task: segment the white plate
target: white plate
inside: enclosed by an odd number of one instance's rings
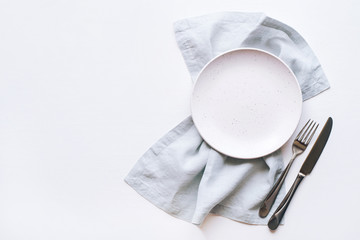
[[[288,66],[276,56],[261,50],[245,48],[233,50],[217,57],[205,66],[199,75],[194,87],[191,102],[192,115],[194,123],[203,139],[213,148],[226,155],[237,158],[255,158],[267,155],[278,149],[291,137],[299,122],[302,110],[302,96],[300,87],[295,76]]]

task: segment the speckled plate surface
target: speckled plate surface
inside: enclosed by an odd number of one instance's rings
[[[287,65],[277,57],[262,50],[245,48],[247,49],[236,49],[225,53],[215,58],[205,66],[199,75],[194,87],[191,102],[191,110],[194,123],[203,139],[213,148],[226,155],[237,158],[257,158],[271,153],[281,147],[291,136],[297,127],[302,111],[302,97],[300,87],[295,76]]]

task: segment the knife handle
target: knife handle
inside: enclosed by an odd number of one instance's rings
[[[268,214],[269,213],[272,206],[275,201],[277,195],[281,188],[292,164],[292,163],[296,156],[293,156],[289,163],[282,173],[266,197],[261,206],[259,212],[259,216],[263,218],[265,218]]]
[[[293,196],[297,188],[305,176],[304,174],[300,173],[299,173],[297,177],[289,191],[283,200],[275,211],[275,212],[270,219],[268,223],[268,227],[272,230],[274,230],[277,228],[281,221],[286,211],[287,207],[288,207]]]

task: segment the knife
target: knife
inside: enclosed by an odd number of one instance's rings
[[[332,129],[333,121],[331,117],[329,117],[310,152],[303,164],[299,172],[295,181],[283,200],[273,214],[268,223],[268,227],[272,230],[276,229],[280,223],[291,200],[296,190],[300,183],[306,175],[310,174],[321,154],[326,144]]]

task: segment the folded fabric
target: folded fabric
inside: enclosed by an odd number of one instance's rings
[[[268,217],[264,219],[258,216],[258,210],[261,203],[279,175],[283,167],[283,161],[279,150],[267,156],[256,159],[237,159],[226,156],[215,151],[202,139],[194,125],[192,119],[188,117],[151,147],[137,162],[125,179],[130,186],[145,198],[164,211],[176,217],[195,224],[201,224],[209,213],[223,216],[234,220],[252,224],[265,224],[284,196],[284,186],[280,192]],[[195,80],[202,68],[217,55],[235,48],[246,47],[263,49],[279,57],[292,69],[298,80],[302,90],[303,100],[308,99],[329,88],[329,84],[320,64],[311,49],[305,41],[295,30],[284,24],[261,13],[224,12],[181,20],[174,23],[175,36],[192,79]]]

